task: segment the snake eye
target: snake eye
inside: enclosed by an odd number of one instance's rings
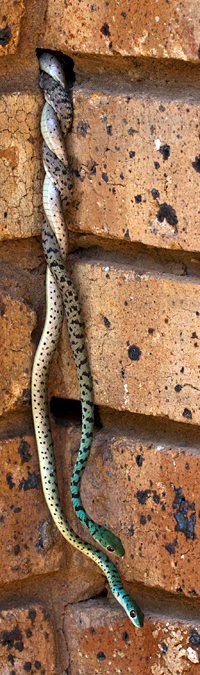
[[[108,546],[107,549],[108,551],[113,552],[114,552],[114,548],[110,546]]]
[[[130,615],[133,619],[136,615],[136,614],[135,610],[131,610],[130,613]]]

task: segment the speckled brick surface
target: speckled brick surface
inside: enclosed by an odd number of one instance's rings
[[[175,621],[171,619],[155,617],[146,620],[142,631],[134,628],[120,607],[111,604],[106,600],[100,599],[68,607],[65,617],[64,629],[69,652],[71,675],[93,675],[97,673],[103,675],[125,674],[125,673],[141,675],[171,675],[176,673],[180,675],[198,675],[200,671],[200,628],[199,624]]]
[[[158,587],[182,596],[196,597],[200,595],[200,585],[198,567],[200,552],[200,494],[199,483],[200,459],[196,450],[165,443],[154,443],[150,440],[143,440],[139,434],[131,438],[123,434],[111,432],[106,429],[96,432],[89,461],[83,476],[81,492],[84,505],[87,511],[93,519],[110,529],[121,538],[125,551],[125,557],[120,560],[111,556],[125,582],[141,582],[148,587]],[[80,442],[80,430],[74,425],[70,425],[66,428],[58,428],[54,437],[59,471],[59,483],[61,491],[63,508],[72,526],[84,539],[89,539],[85,529],[74,515],[69,492],[72,467],[75,462]],[[94,569],[101,574],[99,568],[94,564]]]
[[[20,32],[21,20],[25,10],[24,5],[24,0],[9,0],[9,2],[6,0],[1,0],[0,13],[0,56],[11,54],[15,54],[18,44]]]
[[[53,631],[44,607],[33,603],[22,608],[17,608],[0,611],[0,675],[23,675],[27,673],[34,675],[39,672],[40,675],[57,675],[55,663],[55,644]]]
[[[89,232],[102,237],[141,242],[152,246],[190,250],[200,250],[199,222],[200,182],[200,160],[199,151],[200,113],[199,102],[187,102],[182,98],[170,100],[164,96],[136,95],[105,94],[97,92],[90,93],[74,89],[74,111],[72,132],[68,138],[68,149],[74,176],[73,200],[67,215],[69,226],[81,232]]]
[[[88,2],[84,0],[71,0],[67,2],[63,0],[48,0],[45,27],[45,33],[40,46],[68,52],[81,52],[85,54],[116,54],[138,56],[138,55],[153,56],[161,58],[172,58],[196,61],[199,57],[200,31],[198,17],[199,4],[197,0],[193,0],[189,3],[185,0],[181,3],[176,0],[168,3],[164,0],[160,0],[158,4],[154,1],[144,0],[136,0],[119,2],[115,0]]]
[[[99,405],[150,415],[167,416],[172,419],[193,424],[200,422],[200,373],[199,350],[200,324],[199,283],[198,279],[181,276],[155,274],[144,269],[143,263],[132,262],[127,265],[116,263],[106,264],[96,258],[78,260],[75,256],[73,267],[73,277],[78,289],[86,327],[86,340],[93,379],[95,402]],[[79,398],[79,393],[76,375],[67,335],[62,340],[52,368],[50,391],[51,395],[73,398]]]
[[[0,338],[1,360],[0,399],[0,414],[6,411],[11,410],[18,404],[22,404],[30,399],[30,382],[33,354],[33,347],[31,343],[31,334],[36,325],[36,316],[34,311],[24,302],[3,291],[0,294]]]

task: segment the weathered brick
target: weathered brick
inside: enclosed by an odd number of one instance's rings
[[[21,608],[5,610],[1,610],[0,615],[0,675],[23,675],[26,673],[45,675],[56,675],[55,652],[55,644],[53,631],[44,607],[36,604],[32,604]]]
[[[43,173],[40,146],[41,145],[40,118],[43,98],[41,93],[29,94],[20,92],[16,94],[2,94],[0,102],[0,161],[1,183],[3,190],[0,199],[0,238],[8,238],[25,237],[38,234],[41,230],[42,214],[42,187]]]
[[[95,595],[102,591],[104,584],[104,578],[97,566],[66,542],[59,532],[52,519],[45,501],[41,484],[38,456],[35,439],[30,435],[22,435],[12,439],[0,441],[0,454],[1,458],[0,467],[0,543],[1,551],[0,584],[22,579],[35,575],[43,574],[67,568],[67,579],[65,583],[65,596],[69,601],[84,599],[90,595]],[[69,462],[68,472],[62,480],[59,464],[58,472],[62,503],[68,518],[68,512],[72,527],[77,524],[71,504],[67,510],[65,502],[69,503],[71,467]],[[55,444],[56,448],[61,446],[59,429],[57,430]],[[70,437],[67,441],[70,449]],[[63,434],[62,444],[65,440]]]
[[[175,673],[197,675],[200,671],[200,622],[194,623],[180,622],[176,620],[156,617],[146,619],[143,630],[135,629],[121,608],[111,604],[106,600],[100,599],[69,606],[66,611],[64,623],[64,627],[69,653],[71,675],[93,675],[94,673],[109,674],[119,673],[124,675],[126,673],[141,675],[170,675]]]
[[[31,342],[31,334],[36,324],[36,315],[34,311],[22,301],[3,291],[0,293],[0,339],[1,361],[0,398],[0,414],[12,410],[15,406],[26,402],[30,400],[30,385],[31,371],[33,356],[33,346]]]
[[[94,396],[96,404],[149,415],[167,416],[174,420],[196,424],[200,423],[200,365],[198,356],[199,348],[200,319],[199,304],[199,280],[184,276],[162,275],[148,270],[142,261],[128,263],[105,263],[92,256],[84,260],[74,257],[73,276],[78,289],[86,328],[86,338],[94,388]],[[76,374],[69,346],[66,330],[52,368],[50,391],[51,395],[78,399],[79,393]]]
[[[24,0],[18,0],[17,2],[14,0],[6,1],[8,0],[1,0],[1,4],[0,27],[0,56],[8,54],[14,54],[16,50],[18,44],[20,31],[21,20],[24,13]]]
[[[82,232],[90,232],[96,235],[140,242],[150,245],[171,248],[180,248],[190,250],[200,250],[199,219],[200,185],[199,126],[200,103],[189,103],[185,100],[164,100],[162,96],[141,97],[134,95],[108,95],[97,92],[90,94],[74,89],[74,113],[72,134],[68,137],[68,148],[74,175],[74,186],[73,201],[68,213],[68,221],[70,226]]]
[[[166,590],[195,596],[200,594],[198,566],[200,539],[200,494],[198,480],[200,465],[199,455],[194,451],[161,444],[129,439],[123,436],[107,435],[99,432],[94,443],[92,458],[85,472],[82,483],[82,493],[85,506],[91,513],[91,503],[94,520],[99,520],[104,523],[121,537],[126,553],[124,560],[119,562],[119,568],[122,575],[127,581],[138,580],[148,585],[162,587]]]
[[[63,558],[62,539],[51,518],[43,496],[35,441],[32,436],[24,436],[9,440],[0,441],[1,466],[0,473],[0,511],[1,531],[0,529],[1,552],[0,583],[7,583],[13,580],[27,577],[32,574],[40,574],[61,568]]]
[[[146,586],[162,588],[169,592],[191,596],[200,596],[200,586],[198,564],[200,553],[200,493],[199,482],[200,458],[196,451],[175,444],[157,443],[143,439],[139,433],[131,438],[121,432],[111,432],[106,428],[101,431],[96,432],[89,461],[83,475],[81,491],[84,506],[93,519],[108,528],[120,537],[124,545],[125,555],[121,560],[113,558],[123,579],[128,583],[140,582]],[[72,509],[70,495],[70,478],[80,442],[81,430],[69,424],[68,428],[61,428],[57,433],[55,441],[64,509],[72,525],[84,539],[88,539],[86,531],[75,519]]]
[[[177,0],[167,4],[165,0],[160,0],[158,5],[147,0],[134,0],[130,3],[126,0],[123,4],[112,0],[108,3],[98,0],[94,3],[89,3],[85,0],[74,0],[66,3],[65,0],[48,0],[45,35],[41,42],[41,47],[59,50],[66,52],[79,52],[89,54],[117,54],[136,56],[140,55],[196,61],[199,57],[200,30],[198,19],[198,0],[193,0],[188,4],[187,0],[181,2]]]

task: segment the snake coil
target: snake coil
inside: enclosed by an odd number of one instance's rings
[[[70,342],[79,380],[82,408],[82,432],[81,443],[71,482],[71,491],[73,506],[78,517],[92,535],[102,546],[120,556],[125,553],[120,540],[108,530],[94,522],[84,510],[80,495],[81,478],[90,452],[94,424],[92,382],[84,343],[83,326],[77,294],[66,268],[65,263],[68,247],[68,236],[61,201],[66,205],[70,202],[72,194],[72,183],[69,170],[64,135],[70,129],[72,118],[72,106],[63,71],[58,60],[48,53],[44,53],[39,60],[41,72],[40,86],[44,89],[45,101],[41,119],[41,129],[44,140],[43,157],[45,172],[43,191],[43,201],[45,216],[42,232],[43,247],[47,264],[46,287],[46,315],[44,328],[34,360],[32,380],[32,399],[33,415],[39,458],[42,484],[46,501],[54,521],[65,539],[96,562],[108,579],[113,594],[124,608],[133,623],[138,627],[143,625],[143,614],[138,606],[125,591],[117,571],[113,564],[105,554],[83,540],[75,534],[65,517],[61,507],[58,488],[52,438],[48,410],[47,391],[49,367],[59,340],[65,311]]]

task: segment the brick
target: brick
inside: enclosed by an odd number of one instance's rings
[[[66,3],[65,0],[48,0],[48,6],[46,18],[45,35],[41,42],[41,47],[59,50],[66,52],[78,52],[86,54],[99,54],[108,55],[117,54],[135,56],[141,55],[154,57],[198,61],[199,55],[200,30],[198,19],[198,0],[193,0],[188,4],[187,0],[181,3],[176,0],[170,3],[160,0],[159,6],[144,0],[140,1],[134,0],[130,3],[126,0],[123,5],[113,0],[106,4],[98,0],[92,4],[84,0],[80,4],[79,0],[74,0]]]
[[[200,555],[200,492],[199,483],[200,459],[195,449],[185,446],[184,432],[180,445],[144,440],[141,430],[131,436],[116,430],[109,431],[106,427],[95,433],[90,459],[82,477],[81,490],[83,503],[87,511],[95,521],[110,529],[121,539],[125,550],[125,555],[123,559],[112,558],[117,567],[122,578],[127,583],[139,582],[148,587],[161,588],[168,592],[194,597],[200,596],[200,585],[198,569],[198,562]],[[73,527],[85,541],[88,537],[86,530],[74,517],[71,504],[69,483],[80,442],[81,429],[71,424],[57,431],[55,443],[57,455],[57,465],[60,471],[63,501],[65,510]],[[85,555],[81,562],[85,565]],[[95,564],[94,572],[98,570]]]
[[[116,673],[122,674],[126,673],[142,675],[169,675],[173,673],[197,675],[200,671],[200,637],[199,633],[200,627],[199,622],[196,623],[156,617],[146,619],[143,630],[135,629],[120,607],[110,604],[106,599],[100,599],[69,606],[66,611],[64,623],[64,629],[69,650],[70,666],[70,675],[91,675],[97,673],[114,675]]]
[[[92,456],[82,478],[82,496],[85,507],[95,520],[107,526],[121,538],[125,549],[125,558],[118,563],[120,574],[127,582],[139,581],[148,586],[161,587],[167,591],[195,596],[200,594],[200,587],[198,569],[200,530],[199,506],[200,498],[198,479],[200,467],[199,455],[194,451],[162,443],[156,443],[141,440],[141,434],[132,440],[123,434],[107,433],[106,429],[96,435],[93,445]]]
[[[73,258],[73,277],[79,293],[86,329],[86,341],[93,379],[95,403],[113,408],[149,415],[167,416],[174,420],[196,424],[200,423],[200,405],[199,392],[200,388],[199,338],[199,280],[184,276],[176,277],[169,274],[163,275],[147,269],[146,262],[115,263],[92,256],[84,259]],[[50,395],[72,398],[79,398],[79,392],[75,370],[65,330],[52,368],[50,390]]]
[[[30,385],[31,371],[33,356],[33,347],[31,343],[31,334],[36,324],[36,317],[35,312],[22,301],[18,300],[2,290],[0,297],[0,323],[1,327],[0,332],[1,366],[0,395],[0,415],[12,409],[17,405],[27,402],[30,398]]]
[[[74,113],[72,134],[68,136],[68,149],[74,174],[74,184],[73,201],[68,212],[69,226],[81,232],[89,232],[96,235],[168,248],[179,248],[193,251],[200,250],[199,223],[200,184],[199,173],[200,162],[199,155],[199,103],[189,103],[184,100],[168,100],[158,93],[157,97],[109,95],[96,92],[91,94],[74,89]]]
[[[94,563],[78,552],[69,544],[62,537],[52,519],[44,498],[41,483],[38,456],[35,439],[32,435],[25,434],[18,437],[0,441],[0,454],[1,458],[0,467],[0,541],[1,553],[0,584],[8,583],[35,575],[39,575],[67,569],[67,584],[65,578],[65,599],[77,601],[94,594],[100,593],[104,586],[104,578]],[[70,483],[71,467],[69,463],[68,471],[63,480],[58,465],[58,474],[63,506],[65,505],[65,492],[70,495]],[[76,526],[76,519],[72,507],[65,510],[73,527]],[[60,433],[57,429],[55,446],[60,448]],[[62,435],[62,444],[65,439]]]
[[[56,675],[54,634],[44,607],[37,604],[32,604],[25,607],[1,610],[0,615],[0,675],[23,675],[26,673],[45,675]]]
[[[3,191],[0,198],[0,239],[32,236],[41,232],[42,210],[42,187],[43,173],[40,147],[41,143],[40,126],[40,120],[43,98],[41,93],[31,94],[20,92],[20,94],[2,94],[0,104],[0,162],[1,182],[3,186]]]
[[[63,555],[62,538],[52,520],[44,499],[41,484],[38,460],[35,439],[31,436],[24,436],[2,441],[0,443],[1,464],[0,475],[1,496],[0,500],[1,524],[0,536],[1,546],[1,556],[0,583],[7,583],[17,579],[25,578],[33,574],[40,574],[59,569],[62,564]]]
[[[8,4],[7,0],[1,0],[1,4],[0,9],[1,9],[0,28],[0,56],[2,56],[15,53],[18,45],[20,32],[21,20],[24,13],[24,0],[17,0],[19,1],[11,0]]]

